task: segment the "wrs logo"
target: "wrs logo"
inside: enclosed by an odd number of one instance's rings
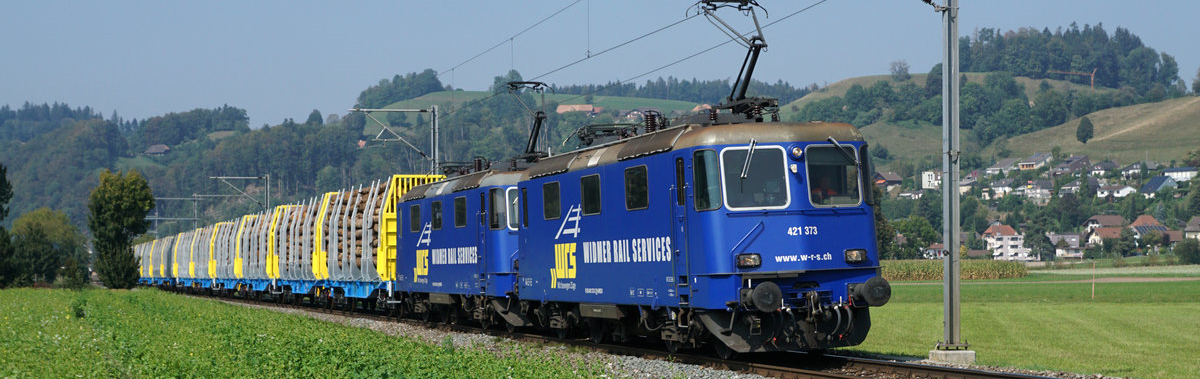
[[[575,255],[576,249],[576,243],[563,243],[561,244],[555,244],[555,263],[554,267],[550,269],[552,281],[551,288],[558,288],[558,279],[576,279],[576,259]]]
[[[421,250],[416,250],[416,264],[414,268],[414,282],[419,282],[420,277],[424,277],[428,275],[429,267],[429,249],[423,249]]]

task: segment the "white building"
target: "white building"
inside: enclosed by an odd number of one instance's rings
[[[1163,174],[1171,178],[1176,182],[1185,182],[1197,176],[1198,170],[1196,167],[1181,167],[1177,168],[1164,169]]]
[[[1023,246],[1024,244],[1024,235],[1016,232],[1012,227],[1001,224],[997,224],[989,227],[983,234],[988,250],[992,252],[993,259],[998,260],[1023,261],[1033,261],[1037,259],[1030,254],[1031,250]]]

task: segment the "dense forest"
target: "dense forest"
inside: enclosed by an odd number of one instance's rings
[[[986,145],[999,138],[1037,131],[1098,110],[1184,96],[1187,92],[1184,80],[1180,79],[1178,65],[1172,56],[1143,45],[1140,38],[1120,27],[1110,36],[1101,25],[1079,27],[1073,23],[1068,29],[1048,30],[1023,29],[1003,33],[991,28],[980,29],[974,37],[963,37],[960,42],[960,71],[988,73],[983,81],[961,80],[961,122],[962,128],[971,129],[981,145]],[[861,127],[882,121],[903,123],[908,122],[941,123],[942,66],[938,63],[930,71],[922,84],[909,79],[909,73],[893,71],[893,81],[882,80],[868,87],[855,85],[842,97],[835,96],[806,104],[795,117],[799,121],[819,120],[848,122]],[[1015,77],[1064,79],[1080,84],[1091,85],[1090,76],[1057,74],[1051,71],[1091,73],[1095,69],[1095,91],[1057,90],[1045,82],[1041,83],[1033,99]]]

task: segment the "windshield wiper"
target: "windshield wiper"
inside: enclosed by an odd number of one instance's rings
[[[740,179],[746,179],[752,158],[757,142],[755,139],[751,139],[749,143],[749,147],[744,165],[740,175]]]
[[[860,167],[858,160],[851,154],[846,151],[842,144],[841,144],[831,136],[826,139],[836,146],[837,150],[849,161],[856,167]]]

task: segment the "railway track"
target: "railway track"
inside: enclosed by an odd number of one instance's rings
[[[483,329],[473,326],[391,317],[379,311],[356,309],[352,311],[319,307],[309,303],[295,305],[238,297],[219,297],[185,293],[190,296],[278,309],[293,309],[379,321],[398,322],[421,327],[464,333],[483,334],[527,342],[572,346],[596,350],[616,355],[636,356],[647,359],[664,360],[777,378],[800,379],[920,378],[939,379],[1037,379],[1050,377],[910,363],[884,360],[832,355],[817,355],[798,352],[783,352],[736,356],[731,359],[722,359],[709,355],[704,350],[669,354],[660,347],[639,345],[597,344],[584,339],[564,339],[532,333],[494,329]]]

